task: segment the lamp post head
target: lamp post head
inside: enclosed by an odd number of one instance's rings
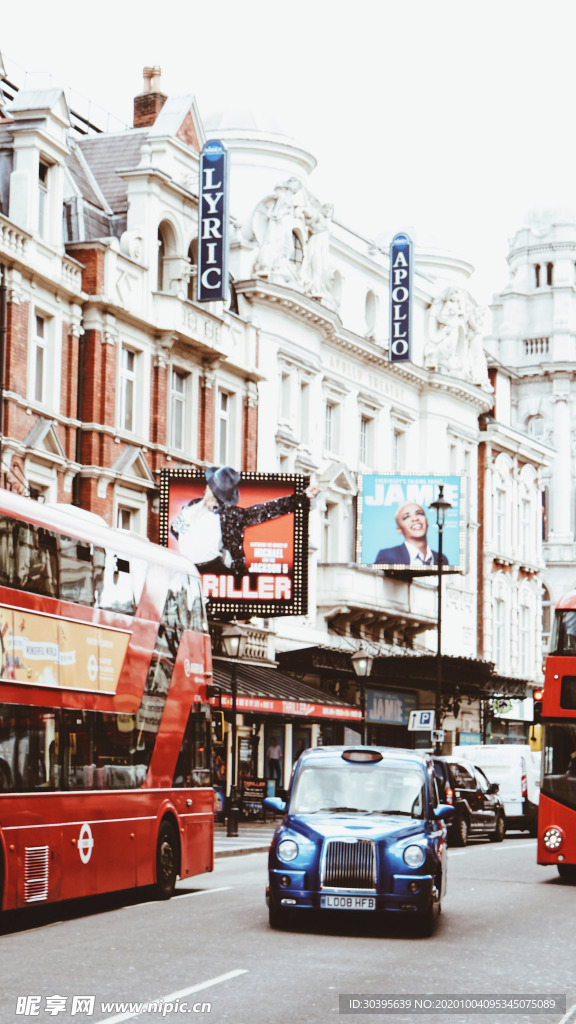
[[[452,504],[443,496],[444,485],[442,483],[439,487],[439,492],[436,501],[430,503],[429,507],[435,510],[437,524],[439,528],[443,526],[445,521],[446,512],[452,508]]]
[[[352,665],[356,675],[361,678],[365,678],[369,676],[371,671],[374,658],[363,651],[356,651],[351,657]]]
[[[241,659],[244,653],[247,637],[243,628],[237,624],[226,624],[222,627],[221,636],[222,644],[227,657],[234,660]]]

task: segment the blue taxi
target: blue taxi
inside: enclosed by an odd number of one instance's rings
[[[314,911],[324,914],[359,912],[375,915],[394,913],[412,919],[418,934],[432,935],[446,887],[446,820],[453,812],[453,807],[439,803],[432,760],[426,753],[395,748],[330,746],[306,750],[295,764],[286,803],[278,797],[265,799],[266,808],[286,814],[275,832],[269,852],[269,881],[266,894],[271,928],[281,928],[299,912]]]

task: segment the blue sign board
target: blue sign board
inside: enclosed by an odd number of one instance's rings
[[[358,509],[357,563],[368,566],[380,565],[384,568],[414,572],[418,574],[434,574],[438,571],[439,535],[435,510],[429,505],[437,499],[440,485],[444,486],[444,498],[452,505],[446,512],[442,535],[442,560],[443,572],[465,572],[465,515],[462,480],[460,476],[363,474],[359,479]]]
[[[199,224],[197,281],[197,297],[199,302],[205,302],[226,299],[228,289],[228,158],[226,149],[221,142],[214,140],[206,143],[200,157]]]
[[[404,233],[395,235],[390,245],[390,280],[389,284],[390,298],[390,362],[410,360],[411,317],[412,297],[412,244],[410,238]]]
[[[366,721],[373,723],[390,724],[407,726],[411,711],[417,707],[417,698],[415,694],[411,694],[373,689],[366,689]]]

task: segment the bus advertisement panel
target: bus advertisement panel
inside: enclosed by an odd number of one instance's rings
[[[307,614],[307,582],[308,518],[311,490],[308,477],[291,474],[239,473],[229,467],[211,467],[205,470],[183,469],[161,471],[160,541],[193,561],[201,576],[204,595],[211,614],[276,616]]]
[[[180,556],[126,532],[109,529],[103,521],[69,507],[43,505],[0,490],[0,906],[5,909],[142,885],[153,885],[161,898],[170,896],[178,879],[213,869],[213,791],[210,784],[210,712],[206,688],[212,677],[211,649],[200,579],[194,566]]]
[[[541,717],[542,731],[542,765],[541,788],[538,813],[538,864],[555,865],[561,877],[576,884],[576,591],[563,596],[557,605],[551,631],[549,649],[545,662],[544,685],[540,702],[535,694],[535,722]]]
[[[438,569],[439,545],[436,510],[430,505],[438,499],[442,485],[443,499],[451,505],[446,511],[442,534],[442,572],[461,573],[466,572],[464,479],[458,476],[379,474],[363,474],[359,480],[357,544],[357,562],[366,566],[381,566],[389,570],[407,571],[422,575],[436,573]]]

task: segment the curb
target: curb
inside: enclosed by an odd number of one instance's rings
[[[226,858],[236,856],[246,855],[254,853],[267,853],[269,849],[269,842],[266,846],[260,847],[250,847],[230,849],[225,849],[217,851],[214,851],[214,859]]]

